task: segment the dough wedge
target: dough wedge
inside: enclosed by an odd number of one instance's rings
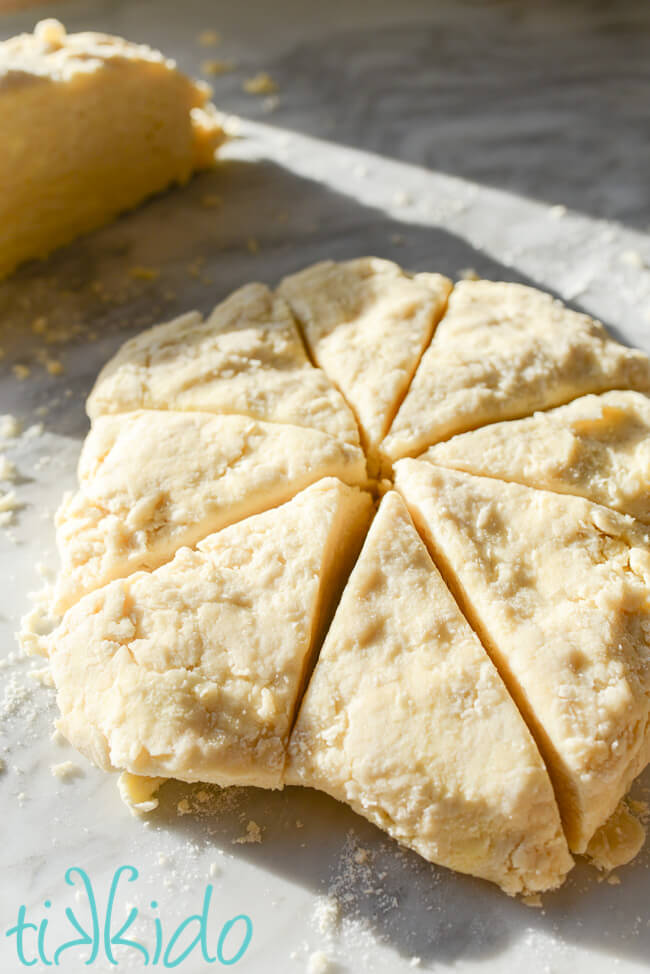
[[[87,32],[69,35],[58,21],[49,20],[38,23],[33,34],[23,34],[0,43],[0,116],[2,120],[2,149],[0,156],[0,278],[28,258],[43,257],[57,247],[101,225],[173,183],[185,183],[194,170],[212,166],[215,150],[225,137],[220,118],[208,102],[209,88],[184,76],[160,52],[107,35]]]
[[[101,768],[125,770],[138,775],[280,788],[287,744],[297,702],[337,596],[361,544],[372,511],[371,495],[329,477],[309,487],[286,505],[255,516],[207,537],[196,549],[182,548],[171,562],[151,573],[137,573],[92,592],[68,611],[48,642],[60,714],[58,726],[71,743]]]
[[[61,568],[55,588],[54,611],[60,614],[89,592],[109,582],[142,569],[151,570],[170,560],[180,546],[190,546],[228,525],[285,502],[315,481],[332,475],[351,485],[366,483],[365,459],[361,449],[313,429],[256,421],[243,416],[220,416],[208,413],[142,410],[130,413],[101,416],[95,420],[83,446],[78,469],[80,489],[64,500],[56,519]]]
[[[510,894],[546,890],[559,885],[572,866],[550,780],[532,737],[483,647],[468,625],[418,535],[400,496],[392,490],[384,497],[342,597],[301,706],[289,747],[286,782],[316,787],[342,801],[429,860],[495,882]]]
[[[552,779],[570,850],[582,854],[597,829],[611,816],[632,781],[650,759],[650,544],[647,526],[586,500],[448,470],[423,461],[406,459],[395,464],[396,483],[435,558],[499,670],[536,739]]]
[[[493,424],[458,436],[430,448],[420,458],[439,465],[483,476],[488,476],[562,493],[576,494],[650,524],[650,398],[635,391],[613,391],[602,394],[581,397],[566,405],[520,420]]]
[[[650,390],[650,360],[643,352],[615,343],[599,322],[564,307],[550,295],[520,284],[483,281],[462,281],[453,288],[447,311],[421,361],[408,392],[381,448],[390,461],[419,454],[427,447],[452,436],[497,421],[520,418],[541,409],[560,405],[582,395],[616,389]]]
[[[367,257],[343,262],[324,261],[285,278],[277,290],[287,301],[300,324],[313,360],[332,379],[356,414],[366,446],[374,450],[384,437],[413,377],[418,363],[444,311],[452,285],[446,277],[434,273],[407,274],[395,263],[377,258]]]
[[[322,371],[311,366],[295,323],[286,303],[261,284],[253,283],[240,288],[218,305],[206,320],[196,311],[145,331],[126,342],[101,371],[87,402],[87,413],[93,421],[99,415],[145,409],[196,411],[244,415],[254,419],[315,429],[359,446],[359,433],[353,413]]]

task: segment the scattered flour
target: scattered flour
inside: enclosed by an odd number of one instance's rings
[[[317,899],[314,907],[313,918],[314,924],[319,933],[330,936],[336,933],[340,919],[340,906],[339,902],[335,896],[324,896]]]

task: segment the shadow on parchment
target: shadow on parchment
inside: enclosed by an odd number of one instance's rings
[[[650,849],[646,848],[634,863],[619,871],[620,885],[610,885],[583,861],[578,863],[562,890],[544,895],[541,911],[509,898],[490,884],[431,865],[414,853],[403,848],[345,806],[312,789],[288,788],[281,792],[266,792],[259,789],[227,789],[233,796],[216,814],[207,814],[192,796],[206,788],[217,797],[220,790],[207,786],[190,787],[171,781],[160,791],[161,806],[152,823],[158,830],[172,832],[202,849],[219,849],[251,862],[262,869],[304,886],[316,895],[333,895],[339,902],[342,914],[372,931],[374,937],[393,948],[406,959],[418,956],[423,964],[489,960],[496,957],[525,935],[533,944],[535,935],[548,935],[562,946],[580,945],[643,962],[650,956],[650,933],[645,906],[650,895]],[[264,832],[261,844],[232,845],[252,818]],[[187,796],[196,815],[177,816],[176,803]],[[645,773],[632,791],[647,795],[650,773]]]
[[[534,282],[470,246],[464,239],[436,226],[423,226],[402,222],[269,161],[249,162],[226,160],[215,171],[198,176],[185,187],[163,194],[112,224],[61,249],[44,261],[32,261],[0,285],[0,346],[5,354],[0,364],[0,413],[12,412],[27,423],[40,418],[48,431],[81,439],[89,428],[82,405],[100,368],[128,337],[151,325],[196,307],[205,313],[234,289],[253,279],[273,285],[284,275],[322,258],[342,259],[368,254],[389,258],[412,270],[437,270],[455,278],[468,266],[486,278]],[[27,379],[15,376],[15,365],[30,369]],[[61,363],[63,373],[51,374],[52,363]]]
[[[615,4],[593,0],[534,0],[528,3],[462,1],[431,6],[418,24],[396,21],[395,25],[375,27],[371,21],[361,29],[332,27],[326,36],[303,41],[266,65],[282,92],[273,120],[280,127],[357,148],[551,204],[562,203],[593,218],[615,219],[635,229],[647,230],[650,219],[650,202],[647,191],[648,149],[647,93],[650,82],[650,7],[632,0],[620,0]],[[268,122],[263,105],[243,95],[239,77],[223,77],[217,87],[218,101],[229,111]]]

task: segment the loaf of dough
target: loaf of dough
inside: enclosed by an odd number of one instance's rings
[[[160,52],[118,38],[96,33],[67,34],[60,22],[49,20],[38,23],[33,34],[23,34],[0,44],[0,108],[2,148],[0,154],[0,278],[28,258],[44,256],[55,248],[99,226],[171,184],[185,182],[194,170],[212,165],[216,148],[225,137],[221,120],[208,100],[210,89],[183,76]]]
[[[151,573],[137,573],[90,593],[68,611],[48,642],[60,714],[58,727],[70,742],[99,766],[154,777],[173,777],[181,780],[280,787],[288,738],[298,700],[338,593],[366,532],[372,506],[370,494],[329,478],[312,485],[287,504],[237,523],[204,539],[195,550],[181,548],[172,561]]]
[[[88,399],[87,410],[91,420],[102,414],[145,409],[195,410],[248,416],[258,420],[291,424],[319,430],[358,446],[360,437],[354,415],[343,398],[321,370],[311,366],[288,305],[261,284],[253,283],[242,287],[217,306],[206,320],[196,311],[154,327],[127,341],[103,368]]]
[[[565,308],[548,294],[517,284],[483,281],[462,281],[453,288],[447,311],[421,361],[408,392],[381,448],[390,460],[419,454],[428,446],[457,434],[500,420],[520,418],[541,409],[561,405],[578,396],[615,389],[650,390],[650,360],[642,352],[622,346],[609,337],[602,325],[586,316]]]
[[[83,447],[78,469],[80,490],[65,499],[57,514],[57,540],[62,564],[55,587],[54,609],[59,615],[84,595],[112,580],[142,569],[152,570],[172,558],[179,546],[192,546],[206,536],[244,518],[287,501],[310,484],[330,475],[350,484],[364,485],[367,477],[362,449],[312,429],[262,422],[242,416],[219,416],[205,412],[145,411],[101,416],[95,421]]]
[[[421,541],[399,496],[393,490],[385,495],[342,597],[305,696],[290,742],[286,782],[316,787],[343,801],[428,860],[496,882],[508,893],[542,891],[559,885],[572,865],[551,784],[534,741],[484,649],[462,615]]]
[[[344,262],[324,261],[283,279],[278,292],[287,300],[300,324],[313,359],[336,384],[356,413],[366,446],[374,449],[385,436],[444,309],[452,284],[442,275],[425,273],[409,275],[393,262],[376,258],[360,258]]]
[[[650,760],[650,542],[648,526],[585,500],[449,470],[422,461],[406,459],[395,464],[396,481],[423,536],[499,670],[536,739],[552,779],[570,849],[582,854],[596,830],[611,816],[632,781]]]
[[[430,448],[420,457],[436,464],[484,476],[490,476],[531,486],[581,496],[650,523],[650,397],[634,391],[612,391],[599,395],[589,395],[575,400],[569,404],[516,421],[497,423],[460,435]]]

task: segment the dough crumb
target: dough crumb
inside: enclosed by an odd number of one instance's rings
[[[20,629],[16,635],[22,651],[25,655],[30,656],[38,655],[47,657],[48,653],[47,638],[56,625],[56,619],[49,614],[50,587],[46,586],[43,590],[32,597],[37,603],[20,621]]]
[[[261,94],[272,94],[278,91],[278,85],[267,72],[261,72],[245,80],[243,84],[243,89],[246,93],[258,95]]]
[[[233,840],[234,845],[235,844],[262,843],[262,830],[258,824],[250,819],[247,825],[245,834]]]
[[[643,257],[637,250],[626,250],[620,253],[619,259],[620,263],[630,267],[641,269],[646,265]]]
[[[477,272],[474,268],[463,268],[458,271],[458,275],[459,279],[464,280],[480,280],[479,276]]]
[[[650,807],[647,802],[633,799],[628,799],[628,806],[635,817],[645,824],[650,813]]]
[[[329,974],[332,970],[329,958],[323,951],[315,951],[308,957],[307,970],[308,974]]]
[[[645,842],[646,832],[643,824],[632,812],[627,802],[622,800],[616,810],[592,838],[586,850],[586,855],[595,867],[605,872],[610,872],[616,868],[630,862],[638,853]]]
[[[197,38],[198,44],[203,47],[211,47],[218,46],[221,42],[221,37],[219,33],[212,29],[204,29],[199,34]]]
[[[216,76],[225,74],[235,70],[237,66],[237,62],[231,59],[207,59],[201,62],[200,70],[202,74],[210,76]]]
[[[4,493],[0,493],[0,526],[4,526],[9,525],[12,521],[16,510],[20,506],[14,491],[8,491]]]
[[[64,371],[64,367],[61,361],[56,359],[47,359],[45,362],[45,367],[47,371],[50,375],[57,376],[62,375]]]
[[[11,368],[16,378],[20,381],[24,381],[31,375],[31,371],[30,367],[21,363],[17,363]]]
[[[42,685],[49,688],[55,688],[54,680],[51,671],[48,666],[43,668],[31,670],[28,672],[28,676]]]
[[[567,209],[565,205],[557,204],[550,207],[548,211],[548,215],[553,219],[561,219],[567,214]]]
[[[398,190],[393,196],[392,202],[394,206],[401,207],[410,206],[413,202],[413,198],[411,194],[403,190]]]
[[[272,95],[265,98],[263,103],[263,107],[265,112],[270,113],[276,111],[280,104],[280,99],[278,95]]]
[[[156,268],[137,265],[139,266],[134,266],[129,269],[129,275],[132,279],[139,280],[147,280],[149,281],[158,279],[160,275],[160,270]]]
[[[541,909],[543,905],[540,894],[539,893],[535,893],[522,896],[520,901],[526,906],[532,908],[536,908]]]
[[[123,802],[134,816],[147,815],[158,807],[160,801],[155,796],[161,786],[167,779],[159,777],[151,777],[135,775],[128,772],[123,772],[118,779],[118,789]]]
[[[20,426],[17,419],[11,414],[0,415],[0,438],[5,439],[12,439],[17,438],[20,434]]]
[[[64,780],[70,780],[77,777],[83,776],[84,773],[82,768],[70,760],[57,764],[51,765],[50,769],[52,776]]]
[[[0,454],[0,481],[12,481],[16,479],[17,475],[17,467],[5,456]]]

